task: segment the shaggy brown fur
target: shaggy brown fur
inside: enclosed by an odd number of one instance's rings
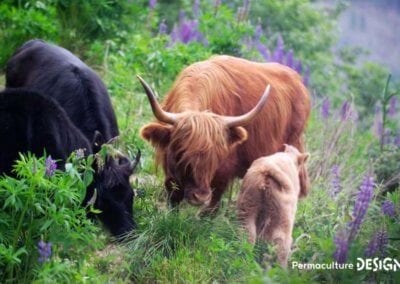
[[[253,161],[259,157],[272,154],[282,149],[283,143],[291,144],[304,152],[303,133],[310,110],[310,101],[308,93],[299,75],[288,67],[275,63],[257,63],[229,56],[215,56],[208,60],[191,65],[182,71],[163,103],[163,110],[174,113],[184,113],[173,126],[155,121],[143,127],[141,131],[142,137],[152,143],[156,148],[156,161],[163,166],[166,177],[165,183],[172,203],[179,203],[184,197],[193,204],[202,204],[209,203],[209,210],[217,208],[222,194],[234,177],[242,177]],[[256,105],[264,91],[267,84],[271,84],[271,91],[265,107],[250,124],[244,127],[227,128],[218,115],[238,116],[248,112]],[[308,176],[305,166],[301,170],[301,197],[308,193]]]
[[[303,166],[309,155],[300,153],[296,148],[285,144],[285,152],[279,152],[273,155],[261,158],[254,161],[252,165],[245,175],[237,203],[238,211],[238,218],[249,234],[249,242],[255,243],[257,236],[264,241],[269,241],[274,243],[276,247],[278,260],[283,267],[286,267],[292,241],[292,232],[295,216],[300,188],[299,177],[299,167]]]

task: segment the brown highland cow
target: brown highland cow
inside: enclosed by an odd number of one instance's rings
[[[292,69],[277,63],[258,63],[229,56],[215,56],[205,61],[192,64],[183,70],[160,106],[149,86],[139,77],[148,97],[154,114],[157,120],[144,126],[141,131],[142,137],[153,145],[156,151],[156,162],[162,165],[165,175],[165,184],[171,205],[177,204],[184,199],[194,205],[204,205],[205,212],[213,211],[218,208],[221,197],[231,181],[236,177],[242,177],[255,159],[283,150],[283,143],[294,145],[302,152],[304,149],[303,134],[310,111],[310,98],[300,76]],[[300,170],[301,196],[305,196],[308,191],[308,180],[307,171],[305,167]],[[264,91],[267,85],[271,86],[270,90]]]
[[[299,174],[299,170],[305,163],[309,155],[308,153],[300,153],[295,147],[285,144],[285,150],[272,155],[255,160],[245,175],[239,195],[237,203],[239,220],[247,231],[249,235],[249,242],[254,244],[257,237],[265,241],[273,243],[276,248],[278,260],[282,267],[286,267],[290,252],[292,240],[292,233],[300,188]]]

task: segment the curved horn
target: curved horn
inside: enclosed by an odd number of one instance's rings
[[[173,124],[176,122],[176,115],[172,113],[166,112],[163,110],[157,101],[153,92],[148,84],[138,75],[137,76],[138,80],[139,80],[143,87],[149,100],[153,113],[157,119],[164,123]]]
[[[250,123],[257,115],[263,108],[265,105],[270,92],[270,85],[267,85],[266,89],[264,93],[255,107],[247,113],[240,116],[223,116],[223,118],[225,122],[228,127],[243,126],[244,126]]]
[[[132,170],[132,172],[134,171],[139,162],[141,157],[141,152],[139,148],[138,151],[134,160],[132,161],[130,166]]]
[[[97,198],[97,188],[94,188],[94,192],[93,195],[87,203],[86,207],[87,206],[94,206],[95,203]]]

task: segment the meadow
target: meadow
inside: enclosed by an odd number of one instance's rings
[[[64,172],[57,170],[53,176],[46,175],[46,157],[21,156],[15,167],[19,178],[0,176],[0,282],[5,283],[308,283],[395,283],[400,281],[400,265],[395,270],[317,269],[301,269],[293,264],[318,264],[344,263],[356,265],[358,258],[400,259],[400,201],[399,178],[400,174],[399,82],[390,78],[388,69],[375,63],[359,61],[359,49],[346,48],[332,50],[337,36],[336,20],[346,6],[325,7],[308,0],[210,1],[154,1],[91,0],[78,4],[74,0],[7,1],[0,2],[0,69],[4,67],[13,50],[30,38],[40,38],[60,45],[72,51],[98,72],[108,88],[117,117],[121,133],[116,147],[125,151],[142,150],[142,159],[131,184],[135,190],[134,215],[138,227],[124,243],[115,242],[99,224],[86,219],[84,209],[79,206],[92,177],[91,163],[93,159],[83,159],[73,153]],[[310,156],[308,165],[311,181],[311,193],[299,202],[293,234],[293,247],[287,271],[276,263],[274,249],[271,245],[260,242],[253,248],[236,220],[236,200],[241,180],[235,181],[224,196],[220,210],[214,217],[198,217],[198,208],[182,203],[177,211],[168,208],[163,186],[163,172],[154,165],[154,149],[139,137],[139,128],[154,119],[148,101],[136,77],[140,74],[163,98],[182,69],[192,63],[209,58],[214,54],[227,54],[262,62],[278,62],[289,66],[302,75],[312,98],[312,112],[305,135]],[[4,73],[0,74],[0,88],[4,87]]]

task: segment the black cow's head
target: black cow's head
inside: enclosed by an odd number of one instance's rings
[[[105,157],[101,157],[101,153],[95,155],[95,159],[93,167],[95,171],[93,181],[87,189],[86,197],[83,202],[83,206],[92,206],[96,209],[102,211],[98,214],[89,213],[88,216],[91,218],[97,217],[114,236],[121,237],[136,227],[133,218],[132,209],[134,196],[134,192],[130,184],[129,179],[140,159],[140,152],[139,150],[133,162],[125,156],[118,152],[114,153],[107,153]]]

